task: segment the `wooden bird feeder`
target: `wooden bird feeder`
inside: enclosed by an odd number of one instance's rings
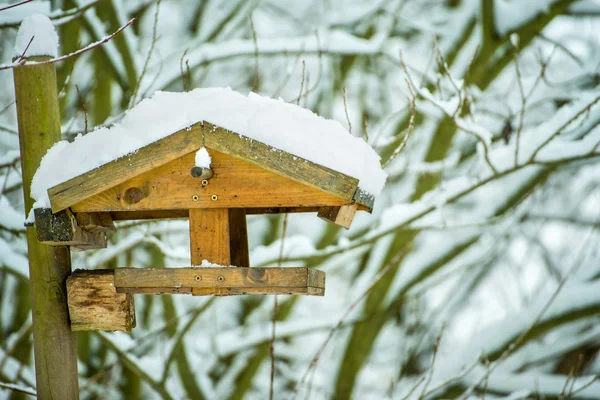
[[[113,270],[75,271],[67,281],[69,311],[73,330],[130,330],[135,324],[132,294],[176,294],[207,295],[282,294],[325,295],[325,272],[307,268],[250,268],[247,234],[246,214],[314,212],[329,222],[349,228],[357,210],[371,211],[374,198],[359,188],[357,179],[285,152],[239,134],[205,122],[200,122],[51,188],[48,192],[52,209],[35,209],[35,222],[39,241],[52,245],[67,245],[77,249],[90,249],[107,247],[106,233],[115,229],[113,221],[146,219],[189,218],[191,268],[121,268]],[[207,148],[212,160],[210,168],[195,167],[195,153],[202,147]],[[204,260],[224,267],[199,267]]]

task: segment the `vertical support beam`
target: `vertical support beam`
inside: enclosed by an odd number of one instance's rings
[[[191,263],[195,266],[200,265],[205,259],[213,263],[220,264],[226,266],[231,265],[230,234],[229,213],[228,209],[190,209],[189,214]]]
[[[70,329],[65,282],[71,271],[69,247],[63,246],[48,246],[38,242],[35,227],[28,227],[27,232],[30,286],[32,304],[34,348],[37,395],[38,399],[78,399],[78,377],[75,335]],[[23,66],[14,69],[14,79],[22,168],[25,210],[28,214],[34,203],[30,196],[30,187],[33,176],[47,150],[61,138],[60,116],[57,93],[55,64]],[[50,57],[32,57],[31,60],[45,60]]]
[[[231,264],[237,267],[250,267],[248,244],[248,238],[246,216],[246,210],[243,208],[233,208],[229,210],[230,242]]]

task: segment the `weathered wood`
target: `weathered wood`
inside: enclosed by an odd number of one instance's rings
[[[114,211],[109,213],[114,221],[131,220],[163,219],[187,219],[189,216],[188,210],[143,210],[141,211]]]
[[[54,246],[71,246],[73,250],[80,250],[106,248],[108,243],[105,230],[99,230],[94,227],[94,231],[89,231],[78,225],[77,218],[67,209],[54,214],[51,209],[47,208],[34,209],[36,233],[38,241],[44,244]]]
[[[55,212],[74,205],[151,170],[197,150],[202,146],[225,154],[317,190],[325,192],[348,203],[356,197],[358,185],[357,179],[277,149],[260,142],[205,122],[200,122],[168,136],[141,149],[49,189],[48,193]],[[135,196],[130,197],[130,202],[134,204],[144,200],[147,194],[148,187],[136,187]],[[187,165],[186,176],[191,178],[189,171],[194,165]],[[362,203],[364,196],[358,196],[355,201]]]
[[[190,239],[190,252],[192,265],[199,266],[203,260],[207,260],[212,263],[223,265],[227,266],[231,264],[230,235],[229,213],[227,209],[192,209],[189,213]]]
[[[230,244],[230,256],[231,264],[237,267],[250,267],[249,251],[248,246],[248,235],[247,230],[246,213],[245,209],[229,209],[229,222]]]
[[[77,225],[83,229],[92,232],[100,231],[104,232],[117,231],[110,213],[103,212],[101,213],[79,213],[75,214]]]
[[[188,130],[184,129],[161,140],[152,143],[134,152],[119,158],[49,189],[48,191],[53,211],[58,212],[84,199],[111,188],[133,177],[153,169],[200,148],[202,144],[201,130],[198,125]]]
[[[260,142],[204,121],[202,132],[205,138],[205,146],[209,148],[229,155],[285,177],[331,194],[344,200],[351,200],[358,186],[357,179],[323,166],[314,163]]]
[[[334,224],[342,226],[347,229],[349,229],[352,223],[354,217],[358,208],[358,204],[354,204],[338,207],[322,207],[319,211],[317,215],[320,218]]]
[[[371,194],[359,188],[354,192],[353,199],[359,206],[359,210],[364,210],[369,212],[372,212],[375,200],[375,197]]]
[[[76,331],[101,330],[108,331],[121,331],[130,332],[135,325],[135,311],[133,295],[126,293],[117,293],[114,284],[115,277],[114,270],[76,270],[67,280],[68,305],[71,322],[71,330]]]
[[[191,288],[192,295],[225,295],[248,294],[292,294],[323,295],[325,286],[325,272],[307,268],[254,268],[217,267],[213,268],[120,268],[115,270],[115,286],[118,293],[153,293],[158,290],[162,292],[170,288],[180,289]]]
[[[71,270],[69,247],[63,246],[51,247],[38,242],[35,227],[27,227],[27,234],[29,269],[29,279],[32,313],[33,337],[37,398],[42,399],[77,399],[79,391],[75,334],[71,331],[69,323],[65,281]],[[30,192],[32,178],[48,149],[61,139],[60,117],[57,93],[55,64],[42,64],[31,66],[23,66],[13,69],[21,158],[21,168],[26,216],[30,211],[33,203]],[[45,61],[50,57],[31,57],[31,61]]]
[[[193,178],[189,173],[190,166],[195,164],[195,155],[191,153],[160,167],[142,174],[72,206],[73,211],[80,212],[158,210],[168,210],[200,208],[251,208],[298,207],[341,206],[351,202],[292,180],[246,162],[210,149],[212,161],[211,165],[214,176],[203,185],[201,180]]]
[[[131,211],[113,211],[109,213],[114,221],[131,220],[164,219],[186,219],[190,217],[187,209],[183,209],[181,210],[153,210]],[[320,207],[267,207],[263,208],[245,208],[246,212],[246,215],[269,214],[292,213],[316,213]],[[360,205],[358,210],[361,210]]]

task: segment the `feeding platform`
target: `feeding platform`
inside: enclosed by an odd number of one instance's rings
[[[251,137],[205,121],[201,121],[163,136],[128,153],[46,188],[50,207],[35,209],[35,222],[39,241],[52,245],[67,245],[80,250],[107,247],[106,233],[116,229],[113,221],[146,219],[187,218],[189,222],[191,268],[120,268],[113,270],[75,271],[68,281],[68,304],[74,330],[96,329],[129,331],[135,324],[133,294],[176,294],[209,295],[278,294],[325,295],[325,272],[307,268],[254,268],[250,266],[246,217],[252,214],[316,212],[320,218],[348,229],[357,211],[371,211],[375,197],[359,187],[359,179],[322,164],[307,159]],[[198,165],[199,150],[211,157],[208,165]]]

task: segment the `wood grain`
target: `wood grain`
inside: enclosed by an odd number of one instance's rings
[[[204,259],[212,263],[228,266],[231,264],[230,232],[229,215],[228,209],[192,209],[189,213],[190,241],[191,264],[198,267]]]
[[[64,209],[84,199],[111,188],[133,177],[153,169],[200,148],[202,144],[201,125],[196,125],[188,130],[184,129],[146,146],[137,151],[117,159],[51,188],[48,191],[53,211],[56,212]]]
[[[354,217],[358,208],[358,204],[354,204],[350,205],[343,206],[337,207],[322,207],[319,211],[317,215],[320,218],[329,222],[343,227],[349,229],[352,223]]]
[[[37,240],[44,244],[54,246],[71,246],[73,250],[81,250],[107,248],[107,240],[106,231],[97,229],[87,230],[79,225],[76,216],[71,213],[70,210],[63,210],[55,214],[48,208],[36,208],[34,211]]]
[[[191,166],[195,165],[195,154],[189,154],[153,170],[138,176],[72,206],[73,211],[83,212],[108,211],[112,212],[135,211],[169,210],[201,208],[279,208],[284,207],[311,208],[323,206],[341,206],[351,202],[313,188],[214,150],[209,150],[212,160],[211,166],[214,173],[207,186],[203,186],[200,180],[192,177],[189,172]],[[132,202],[129,195],[134,187],[143,195],[136,202]]]
[[[231,264],[237,267],[250,267],[249,251],[248,246],[248,237],[246,217],[246,209],[228,209],[229,216],[230,252],[230,256]]]
[[[323,166],[314,163],[260,142],[235,133],[209,123],[205,122],[203,126],[203,132],[205,139],[206,147],[230,155],[259,167],[322,191],[325,191],[335,196],[348,201],[352,199],[358,187],[357,179]]]
[[[66,281],[69,313],[71,322],[71,330],[76,331],[98,330],[111,331],[121,331],[130,332],[135,325],[135,313],[133,295],[125,293],[117,293],[114,284],[114,270],[95,270],[91,271],[77,270]]]
[[[115,270],[115,286],[118,293],[153,293],[153,289],[164,291],[166,287],[180,289],[191,288],[193,295],[223,295],[246,294],[296,294],[323,295],[325,286],[325,272],[307,268],[243,268],[224,267],[220,268],[122,268]]]

